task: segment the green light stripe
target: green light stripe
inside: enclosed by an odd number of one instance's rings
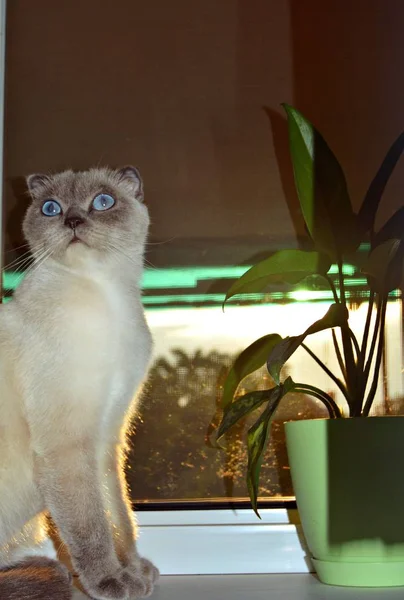
[[[297,290],[289,293],[285,295],[289,300],[293,300],[299,302],[306,302],[312,300],[332,300],[333,296],[331,291],[323,290],[317,290],[313,291],[305,290]]]
[[[18,273],[10,271],[7,271],[3,273],[3,287],[6,289],[12,290],[16,289],[23,279],[24,277],[24,273]]]
[[[352,279],[348,279],[344,282],[346,287],[358,286],[362,286],[367,285],[367,280],[364,278],[354,278]]]
[[[303,290],[299,290],[288,293],[276,292],[268,294],[249,294],[243,296],[243,301],[258,302],[260,306],[268,305],[272,302],[293,301],[301,303],[308,303],[311,301],[332,301],[333,297],[331,292],[318,290],[313,291]],[[191,308],[193,304],[210,302],[216,305],[221,305],[224,299],[224,295],[220,294],[197,294],[177,295],[173,294],[171,295],[149,296],[143,296],[142,301],[146,308],[156,306],[160,308],[174,303],[187,305]],[[366,299],[369,294],[366,290],[357,294],[347,291],[347,298],[357,298]],[[395,290],[389,293],[390,298],[395,299],[400,298],[401,294],[399,290]],[[226,306],[237,306],[239,302],[230,300]],[[3,303],[9,302],[13,298],[7,297],[3,297]]]
[[[146,269],[142,281],[143,290],[186,288],[194,289],[198,285],[198,281],[207,280],[236,279],[248,270],[250,266],[209,266],[205,267],[197,267],[154,269]],[[301,302],[309,299],[314,300],[332,300],[331,290],[314,290],[300,289],[289,292],[272,292],[265,294],[250,294],[241,296],[243,301],[251,302],[258,301],[262,304],[263,298],[265,303],[275,301],[297,301]],[[143,303],[147,306],[178,303],[180,304],[211,303],[221,304],[224,299],[224,294],[195,293],[181,294],[166,294],[155,296],[146,294],[143,298]],[[3,275],[4,288],[11,291],[16,289],[24,277],[24,273],[18,273],[11,271],[6,271]],[[346,287],[364,287],[367,283],[366,279],[361,277],[346,279],[345,283]],[[344,274],[351,276],[357,271],[352,264],[345,264],[343,268]],[[367,297],[368,293],[364,289],[355,294],[351,291],[347,292],[347,297]],[[338,272],[337,265],[333,265],[328,273],[333,274]],[[401,297],[400,291],[391,292],[390,297]],[[232,305],[240,301],[239,296]],[[228,305],[232,304],[231,300]]]
[[[191,288],[195,288],[200,280],[236,279],[246,272],[251,266],[240,266],[242,267],[227,266],[223,267],[198,267],[154,269],[146,269],[143,275],[142,284],[143,289]],[[3,285],[5,289],[14,290],[20,284],[24,277],[24,273],[18,273],[10,271],[6,271],[3,275]]]
[[[353,265],[349,264],[344,264],[342,270],[344,275],[348,275],[351,276],[355,273],[356,269]],[[336,264],[332,264],[328,272],[329,275],[333,275],[338,274],[339,270],[338,269],[338,265]]]
[[[143,289],[189,288],[193,288],[197,286],[198,280],[235,279],[241,276],[251,267],[249,266],[236,267],[232,266],[225,266],[223,267],[198,267],[155,269],[146,269],[144,273],[142,284]]]
[[[171,295],[147,296],[143,296],[142,300],[145,305],[178,303],[190,303],[213,302],[220,304],[224,302],[225,294],[169,294]],[[268,301],[275,300],[281,300],[285,298],[285,294],[279,292],[275,292],[270,294],[249,294],[243,295],[242,301],[260,301],[264,296]],[[240,301],[233,302],[230,300],[227,304],[228,306],[232,304],[236,304]]]
[[[223,266],[217,267],[213,266],[201,267],[167,268],[159,269],[146,269],[143,275],[142,284],[142,289],[192,288],[196,288],[198,281],[208,280],[229,279],[237,279],[252,267],[250,264],[243,266]],[[14,290],[20,284],[24,277],[24,273],[18,273],[10,271],[3,272],[3,285],[5,289]],[[356,269],[351,265],[347,264],[342,268],[345,275],[353,275]],[[336,274],[338,271],[338,266],[333,264],[328,274]]]

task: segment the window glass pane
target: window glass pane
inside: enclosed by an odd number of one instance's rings
[[[402,127],[401,97],[396,92],[404,56],[400,29],[404,8],[398,3],[385,4],[344,1],[332,5],[316,0],[228,0],[164,1],[116,0],[113,10],[93,0],[56,3],[51,0],[13,0],[8,7],[5,168],[6,262],[10,264],[5,280],[7,297],[19,282],[15,259],[24,255],[21,221],[27,205],[22,175],[68,168],[83,169],[91,165],[137,165],[143,176],[152,222],[143,283],[145,308],[155,341],[154,357],[141,411],[135,421],[128,475],[135,499],[149,501],[246,497],[244,436],[249,420],[236,431],[226,453],[206,447],[205,433],[230,364],[239,351],[260,336],[274,332],[284,335],[296,335],[324,314],[333,298],[319,282],[304,283],[297,292],[279,283],[264,296],[231,302],[223,313],[221,303],[231,282],[257,260],[286,247],[309,247],[294,187],[282,101],[295,105],[319,127],[344,166],[354,207],[358,208],[371,179],[388,148]],[[291,395],[280,406],[272,427],[272,436],[263,469],[262,494],[264,498],[287,498],[292,495],[282,423],[289,419],[327,416],[323,405],[313,398]],[[403,409],[401,298],[396,296],[389,303],[385,356],[374,411],[397,413]],[[342,401],[326,376],[303,349],[289,361],[287,371],[296,380],[314,382]],[[360,338],[364,320],[363,274],[347,261],[353,328]],[[378,227],[401,205],[404,169],[398,167],[389,185],[378,218]],[[327,365],[338,372],[331,336],[325,332],[309,338],[308,343]],[[264,369],[247,378],[239,392],[272,385]]]

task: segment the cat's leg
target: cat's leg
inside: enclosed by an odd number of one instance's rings
[[[77,438],[70,441],[64,440],[63,444],[53,443],[37,460],[39,483],[48,508],[63,540],[67,544],[74,569],[78,572],[81,582],[91,597],[100,600],[127,600],[133,588],[136,589],[137,581],[124,571],[118,559],[114,546],[111,528],[106,515],[101,490],[101,485],[94,438]]]
[[[115,544],[119,558],[127,571],[141,577],[145,585],[144,597],[150,596],[159,577],[159,571],[151,561],[140,556],[136,548],[137,528],[136,520],[132,508],[124,471],[126,453],[125,448],[125,442],[116,443],[111,442],[105,454],[103,472],[108,491],[107,497],[109,510],[114,527],[115,537]]]

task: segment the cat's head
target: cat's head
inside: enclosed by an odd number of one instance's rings
[[[66,257],[70,260],[91,251],[101,257],[118,257],[141,258],[143,254],[149,223],[148,211],[143,202],[143,192],[142,181],[136,168],[130,166],[117,170],[102,168],[96,168],[80,172],[66,171],[52,175],[33,174],[27,177],[27,185],[32,201],[24,219],[23,228],[24,234],[34,256],[38,257],[48,255],[63,262]]]

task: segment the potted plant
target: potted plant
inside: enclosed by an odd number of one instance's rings
[[[262,292],[276,281],[294,285],[311,275],[319,276],[332,291],[333,302],[321,317],[303,332],[284,338],[275,333],[266,334],[243,351],[235,361],[224,384],[217,438],[221,438],[241,419],[257,410],[257,420],[247,433],[248,464],[247,483],[252,505],[256,514],[260,469],[270,430],[270,424],[280,402],[286,400],[289,392],[311,395],[325,404],[330,418],[286,423],[286,436],[293,484],[305,536],[319,577],[324,583],[358,586],[383,586],[404,585],[404,529],[401,525],[404,512],[404,419],[400,417],[369,417],[378,384],[384,345],[386,312],[389,294],[400,286],[403,266],[404,246],[404,205],[379,230],[375,231],[376,214],[386,184],[404,148],[404,133],[394,142],[372,182],[357,214],[353,211],[343,170],[322,136],[308,120],[292,106],[284,105],[287,116],[291,155],[297,192],[311,245],[309,250],[294,249],[277,251],[248,270],[228,290],[225,301],[238,294]],[[330,377],[330,381],[343,395],[346,404],[340,407],[331,394],[316,386],[316,382],[295,382],[291,377],[281,380],[282,367],[301,345],[305,348]],[[357,339],[350,326],[350,311],[343,265],[346,260],[360,262],[367,281],[364,300],[367,304],[367,315],[361,338]],[[306,338],[326,329],[330,330],[341,373],[334,373],[305,344]],[[275,384],[270,389],[252,392],[237,398],[236,391],[243,378],[265,364]],[[359,246],[367,241],[366,259],[362,261]],[[332,264],[338,276],[334,281],[330,274]],[[210,431],[216,426],[213,419]]]

